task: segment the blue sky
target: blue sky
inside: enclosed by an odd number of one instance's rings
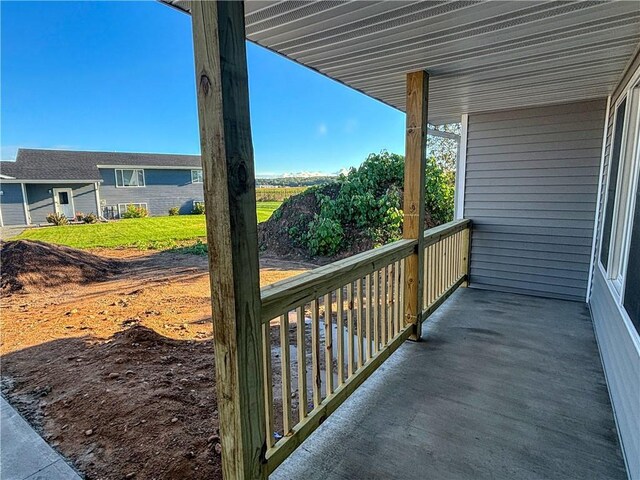
[[[199,153],[190,17],[155,2],[1,2],[1,159],[14,159],[17,147],[182,153]],[[248,50],[253,138],[257,173],[263,174],[304,171],[334,172],[344,167],[357,165],[370,153],[385,149],[400,153],[404,151],[404,114],[262,48],[249,43]]]

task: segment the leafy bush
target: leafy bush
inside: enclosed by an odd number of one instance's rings
[[[171,207],[168,212],[170,216],[175,216],[179,215],[179,207]]]
[[[306,232],[302,236],[303,242],[312,255],[334,255],[349,246],[344,244],[348,235],[344,232],[354,232],[372,241],[375,246],[401,239],[403,218],[402,203],[402,189],[404,181],[404,156],[384,151],[378,154],[370,154],[358,169],[353,168],[345,175],[341,175],[338,180],[339,188],[336,195],[331,197],[323,193],[324,190],[312,187],[320,207],[320,213],[315,215]],[[436,225],[450,221],[453,216],[454,192],[454,173],[439,165],[435,158],[427,158],[425,194],[425,205],[432,223]]]
[[[306,238],[307,245],[312,255],[332,255],[338,252],[343,240],[344,234],[343,228],[338,220],[322,216],[316,215],[314,220],[310,223],[308,234]]]
[[[82,217],[82,221],[87,224],[92,224],[97,223],[98,219],[98,218],[94,213],[91,213],[87,214]]]
[[[69,223],[67,218],[62,214],[56,213],[49,213],[46,218],[47,222],[57,226],[66,225]]]
[[[120,216],[125,219],[136,218],[143,218],[148,216],[148,210],[143,207],[138,207],[134,205],[128,205],[126,211]]]
[[[205,213],[205,206],[204,202],[195,202],[191,213],[193,214],[202,215]]]

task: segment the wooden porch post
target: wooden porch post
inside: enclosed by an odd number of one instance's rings
[[[266,478],[264,455],[266,451],[262,370],[260,301],[254,162],[250,126],[243,1],[204,1],[191,3],[199,122],[204,180],[204,190],[210,275],[217,392],[222,450],[222,464],[224,479],[253,479]]]
[[[421,335],[421,318],[423,299],[424,239],[425,203],[425,181],[428,95],[429,75],[424,70],[407,74],[406,87],[406,142],[404,184],[404,214],[403,239],[418,239],[417,251],[406,259],[405,276],[405,296],[404,305],[406,322],[414,325],[410,339],[419,340]]]

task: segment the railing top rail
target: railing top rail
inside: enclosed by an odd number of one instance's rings
[[[266,322],[289,310],[331,291],[339,288],[350,282],[362,277],[398,260],[409,256],[414,250],[417,244],[417,240],[401,240],[358,254],[281,281],[266,286],[261,289],[262,308],[262,319]]]
[[[470,226],[472,220],[466,219],[459,220],[455,220],[433,228],[424,231],[424,245],[425,247],[438,242],[443,239],[448,237]]]

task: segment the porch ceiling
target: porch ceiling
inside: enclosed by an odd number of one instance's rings
[[[248,39],[401,110],[405,110],[405,73],[423,69],[431,73],[429,121],[436,124],[459,119],[460,114],[606,97],[612,91],[640,41],[640,7],[636,1],[601,2],[513,1],[480,2],[472,1],[356,1],[350,2],[246,1],[246,30]],[[183,0],[164,1],[183,10],[188,10],[188,3]]]

